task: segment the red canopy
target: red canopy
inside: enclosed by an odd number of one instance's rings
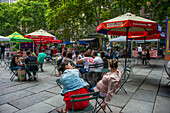
[[[123,15],[117,17],[103,22],[99,25],[97,26],[97,30],[95,30],[99,33],[101,33],[111,35],[126,36],[127,34],[127,27],[128,29],[128,36],[145,36],[156,33],[158,32],[157,27],[157,23],[154,21],[150,20],[137,16],[134,15],[130,13],[127,13]]]
[[[58,39],[54,40],[47,40],[48,43],[54,43],[59,44],[57,43],[62,43],[62,41]]]
[[[163,37],[159,34],[161,33],[157,33],[155,34],[149,35],[146,37],[130,37],[128,38],[133,38],[135,40],[150,40],[157,39],[166,38],[164,37]]]

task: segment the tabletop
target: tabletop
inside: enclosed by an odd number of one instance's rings
[[[92,72],[101,73],[105,72],[104,73],[110,72],[110,69],[108,68],[95,68],[91,69]]]

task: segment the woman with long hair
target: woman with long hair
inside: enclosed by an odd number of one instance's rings
[[[100,91],[101,96],[102,95],[106,95],[106,97],[103,105],[102,106],[103,109],[106,109],[106,105],[111,101],[112,97],[116,90],[120,87],[121,81],[121,76],[122,76],[120,71],[116,68],[118,68],[118,60],[110,60],[109,63],[110,72],[102,76],[104,77],[99,81],[94,89],[95,92]]]

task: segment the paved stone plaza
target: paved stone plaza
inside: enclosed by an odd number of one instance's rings
[[[54,68],[50,62],[45,62],[44,68],[45,72],[39,72],[39,76],[38,81],[34,81],[18,82],[16,78],[12,82],[9,80],[11,76],[10,71],[3,69],[5,68],[0,67],[0,113],[49,113],[47,112],[53,113],[57,113],[55,109],[64,107],[65,103],[63,102],[63,98],[60,94],[61,89],[57,85],[55,81],[58,78],[50,75]],[[167,75],[163,68],[164,60],[151,60],[150,66],[145,66],[139,65],[134,67],[133,70],[134,75],[131,77],[132,81],[125,84],[125,88],[129,94],[125,94],[122,90],[116,95],[114,95],[111,102],[109,106],[110,106],[114,113],[120,113],[118,112],[129,113],[170,113],[170,87],[165,87],[165,84],[169,81],[166,79]],[[120,64],[119,66],[119,70],[123,70]],[[107,108],[106,112],[108,113],[109,111]]]

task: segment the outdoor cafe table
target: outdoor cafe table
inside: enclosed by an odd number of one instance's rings
[[[91,69],[91,72],[101,73],[105,73],[110,72],[110,69],[108,68],[95,68]]]

